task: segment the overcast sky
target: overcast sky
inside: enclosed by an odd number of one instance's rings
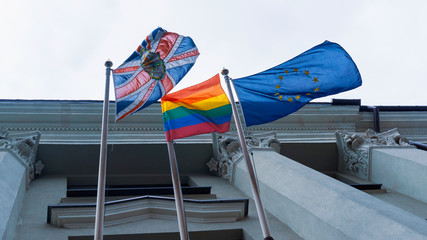
[[[159,26],[169,31],[192,37],[201,54],[192,69],[176,88],[186,87],[210,78],[224,67],[229,68],[231,78],[244,77],[275,66],[326,40],[338,43],[350,54],[361,72],[363,85],[357,89],[319,100],[327,103],[333,98],[362,99],[363,105],[427,105],[427,79],[426,75],[427,65],[427,1],[423,0],[368,0],[350,1],[336,0],[310,1],[306,0],[294,1],[281,0],[247,1],[222,0],[208,1],[180,1],[104,0],[39,0],[17,1],[0,0],[0,99],[49,99],[72,100],[102,100],[104,96],[105,74],[104,61],[111,58],[113,68],[119,66],[136,48],[149,33]],[[114,100],[114,94],[111,88],[110,99]]]

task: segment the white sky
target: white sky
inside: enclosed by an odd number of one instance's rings
[[[201,54],[192,69],[176,88],[183,88],[210,78],[224,67],[229,68],[231,78],[244,77],[275,66],[326,40],[338,43],[346,49],[356,63],[362,76],[363,86],[348,92],[321,99],[327,103],[332,98],[362,99],[363,105],[427,105],[427,79],[425,73],[427,69],[427,0],[364,0],[354,1],[336,0],[310,1],[270,0],[258,1],[246,0],[185,1],[99,0],[34,0],[20,1],[0,0],[0,99],[50,99],[73,100],[102,100],[104,96],[105,74],[104,61],[110,59],[114,62],[113,68],[119,66],[136,48],[149,33],[159,26],[169,31],[192,37],[198,47]],[[111,86],[110,100],[115,98]]]

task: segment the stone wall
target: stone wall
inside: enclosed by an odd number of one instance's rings
[[[367,194],[354,188],[298,163],[273,151],[253,150],[253,157],[258,177],[258,181],[264,205],[267,210],[305,239],[427,239],[427,224],[425,220]],[[240,162],[236,168],[234,185],[244,192],[249,196],[252,196],[247,168],[244,162]]]

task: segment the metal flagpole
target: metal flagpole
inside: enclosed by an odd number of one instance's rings
[[[104,217],[105,197],[106,168],[107,141],[108,125],[109,103],[109,94],[110,76],[111,68],[113,64],[110,60],[105,61],[106,71],[106,78],[105,93],[103,105],[102,131],[100,149],[99,167],[98,178],[97,194],[96,211],[95,221],[94,240],[102,240],[103,238]]]
[[[174,146],[172,141],[168,141],[167,143],[169,155],[170,165],[174,192],[176,208],[179,227],[180,235],[180,239],[183,240],[189,240],[189,236],[188,234],[186,220],[184,207],[181,187],[178,169],[177,163]]]
[[[229,71],[227,69],[223,69],[221,73],[224,77],[230,97],[231,106],[232,106],[233,115],[241,146],[244,157],[247,165],[250,178],[250,181],[254,199],[262,231],[264,240],[273,240],[269,228],[266,216],[261,200],[258,187],[253,165],[248,152],[245,139],[236,106],[230,83],[230,79],[228,75]]]

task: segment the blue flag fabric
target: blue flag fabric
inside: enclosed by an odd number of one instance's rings
[[[290,60],[268,70],[246,77],[232,80],[234,85],[242,107],[245,120],[247,126],[257,125],[270,122],[286,116],[296,111],[313,99],[330,95],[353,89],[361,85],[362,83],[361,77],[356,65],[348,54],[340,45],[326,41],[325,42],[312,48]]]

